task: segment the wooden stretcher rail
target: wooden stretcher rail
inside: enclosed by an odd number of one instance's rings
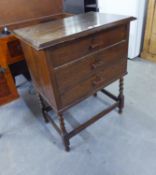
[[[114,109],[120,104],[118,103],[119,102],[115,103],[103,111],[92,118],[83,124],[79,127],[75,129],[68,134],[69,139],[70,138],[74,136],[89,126],[94,123],[98,120],[105,116],[107,114]]]
[[[100,91],[115,101],[116,101],[116,102],[108,107],[104,110],[87,121],[85,123],[81,124],[80,125],[80,126],[74,129],[70,132],[68,133],[66,130],[65,138],[68,140],[73,137],[80,132],[89,126],[105,116],[107,114],[117,107],[119,107],[120,103],[120,99],[111,93],[103,89]],[[42,105],[41,104],[44,120],[45,118],[45,122],[48,123],[52,124],[52,125],[58,133],[58,134],[62,135],[62,133],[61,129],[54,121],[50,115],[50,113],[49,112],[53,110],[50,106],[46,106],[44,103],[44,102],[43,98],[39,95],[40,96],[40,100]],[[69,151],[68,149],[65,150]]]
[[[112,99],[116,101],[118,101],[118,97],[117,97],[111,93],[106,90],[103,89],[100,91]]]

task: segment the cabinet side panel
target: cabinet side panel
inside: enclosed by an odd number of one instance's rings
[[[10,70],[8,68],[4,71],[6,71],[4,74],[0,73],[0,105],[2,105],[10,102],[18,98],[19,96],[17,92],[16,87],[14,83],[13,78],[12,78]]]
[[[22,43],[22,45],[26,59],[28,66],[32,79],[34,85],[36,89],[48,103],[49,104],[55,109],[56,109],[56,104],[55,97],[52,84],[53,84],[51,79],[47,63],[46,58],[44,52],[45,51],[36,51],[32,48],[24,43]]]
[[[12,75],[8,66],[8,62],[7,57],[8,59],[8,54],[6,45],[7,39],[3,40],[5,39],[0,39],[0,69],[1,67],[0,76],[0,105],[2,105],[10,102],[18,98],[19,97],[18,94],[15,83],[14,82]]]

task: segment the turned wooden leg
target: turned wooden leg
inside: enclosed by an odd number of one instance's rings
[[[65,149],[67,152],[70,151],[70,146],[69,148],[70,144],[69,139],[67,136],[67,132],[65,128],[64,118],[62,114],[58,114],[60,125],[62,138],[64,145]]]
[[[119,82],[119,98],[118,96],[119,102],[119,113],[121,114],[123,112],[124,104],[124,93],[123,95],[124,87],[124,78],[122,77]]]
[[[46,116],[45,111],[46,105],[45,107],[44,101],[39,93],[38,95],[37,93],[37,95],[39,99],[40,105],[42,112],[43,117],[46,123],[48,123],[49,122]]]
[[[97,97],[97,93],[94,93],[94,97]]]

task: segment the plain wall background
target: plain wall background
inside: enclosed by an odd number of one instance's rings
[[[147,1],[145,0],[98,0],[98,3],[100,12],[114,14],[130,16],[133,16],[137,18],[137,20],[131,23],[130,33],[129,52],[129,58],[133,58],[137,57],[140,53],[142,48],[143,38],[144,31],[145,25],[145,20],[147,5]]]

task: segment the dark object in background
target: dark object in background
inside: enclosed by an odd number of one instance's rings
[[[13,75],[15,81],[15,76],[20,75],[18,74],[23,74],[25,78],[29,81],[31,80],[31,77],[28,70],[27,65],[25,61],[26,60],[23,60],[21,61],[11,65],[9,65],[9,67],[11,71],[12,77]]]
[[[78,1],[74,0],[64,0],[64,8],[65,12],[73,13],[77,14],[79,13],[83,13],[91,11],[98,11],[98,7],[97,0],[76,0]]]
[[[98,6],[97,0],[84,0],[85,10],[85,12],[95,11],[95,12],[99,11]]]

